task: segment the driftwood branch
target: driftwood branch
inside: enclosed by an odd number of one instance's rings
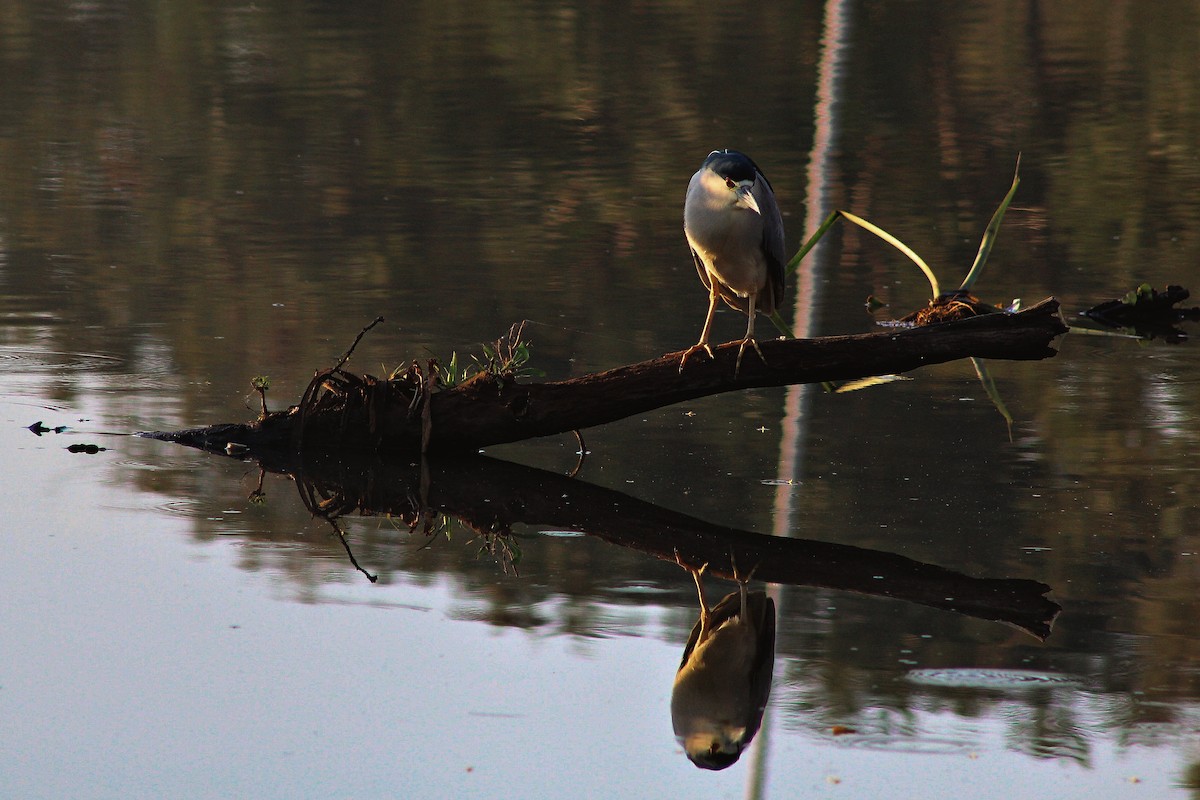
[[[330,449],[387,452],[457,452],[587,428],[700,397],[750,388],[845,380],[914,370],[920,367],[969,357],[1034,361],[1054,356],[1053,340],[1066,331],[1055,300],[1048,299],[1020,313],[990,313],[959,320],[909,328],[893,328],[869,334],[760,342],[766,364],[754,356],[745,357],[739,375],[734,374],[737,345],[717,347],[715,359],[694,358],[679,372],[680,353],[562,381],[522,383],[511,376],[482,373],[459,386],[434,392],[436,373],[432,361],[424,371],[415,362],[404,377],[388,382],[335,369],[318,372],[301,405],[263,416],[260,421],[146,435],[208,449]]]

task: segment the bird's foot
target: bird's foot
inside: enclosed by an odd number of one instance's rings
[[[740,573],[736,561],[734,552],[731,546],[730,551],[730,559],[733,576],[739,587],[740,604],[740,608],[742,619],[746,619],[748,612],[748,584],[757,570],[759,563],[752,568],[749,574],[743,577]]]
[[[702,340],[685,351],[680,361],[679,368],[679,373],[681,374],[689,358],[698,351],[704,351],[709,356],[710,360],[715,360],[715,356],[711,346],[708,342]]]
[[[735,379],[740,371],[740,367],[744,353],[748,345],[752,346],[765,366],[767,362],[756,340],[752,337],[748,337],[740,341],[738,354],[735,366]]]
[[[756,564],[750,571],[748,575],[742,576],[738,567],[733,549],[731,547],[730,552],[730,560],[733,578],[735,582],[744,587],[751,581],[760,564]]]
[[[689,572],[691,574],[698,577],[705,572],[709,565],[707,562],[697,568],[687,563],[683,560],[678,548],[674,548],[674,555],[677,565]]]

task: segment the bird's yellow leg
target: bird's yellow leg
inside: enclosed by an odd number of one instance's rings
[[[699,350],[705,351],[711,360],[715,358],[713,351],[709,343],[711,330],[719,297],[719,287],[715,280],[710,275],[710,301],[705,323],[699,341],[683,353],[678,370],[681,374],[689,357]]]
[[[740,343],[737,359],[735,365],[735,378],[737,377],[747,345],[753,346],[763,364],[767,363],[757,342],[753,336],[756,312],[756,294],[751,294],[748,298],[748,324],[745,336]]]
[[[696,586],[701,612],[701,631],[704,632],[709,629],[709,609],[707,605],[702,584],[702,574],[708,568],[708,563],[703,564],[701,567],[697,568],[685,563],[682,559],[677,548],[674,551],[676,563],[691,574]]]

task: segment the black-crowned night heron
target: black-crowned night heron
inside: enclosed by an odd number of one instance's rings
[[[692,629],[673,687],[671,709],[674,732],[692,762],[702,768],[720,770],[735,763],[758,731],[770,692],[773,674],[775,630],[775,605],[762,591],[747,592],[748,578],[742,579],[733,567],[740,590],[729,594],[711,609],[706,605],[701,576],[707,565],[698,569],[684,564],[676,554],[676,561],[691,573],[695,581],[701,608],[700,618]]]
[[[769,182],[753,161],[742,153],[727,149],[712,152],[691,179],[685,197],[684,228],[700,278],[710,294],[708,313],[699,341],[684,353],[680,362],[680,371],[695,352],[703,350],[712,358],[710,335],[718,298],[748,315],[746,334],[741,341],[735,368],[737,375],[746,346],[751,345],[765,363],[754,334],[756,311],[771,314],[782,302],[786,256],[782,218]]]

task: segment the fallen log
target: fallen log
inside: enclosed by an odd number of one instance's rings
[[[456,387],[438,387],[436,362],[430,361],[424,370],[415,361],[407,373],[390,381],[355,375],[337,367],[317,373],[301,403],[286,410],[266,414],[257,421],[142,435],[216,451],[280,449],[298,452],[308,448],[397,453],[466,452],[493,445],[576,431],[701,397],[750,388],[845,380],[906,372],[925,366],[971,357],[1012,360],[1038,360],[1054,356],[1053,340],[1067,330],[1051,297],[1019,313],[998,312],[917,327],[897,327],[866,334],[760,342],[765,363],[752,354],[744,359],[739,374],[733,374],[738,346],[732,343],[715,348],[715,358],[694,357],[681,373],[678,352],[651,360],[561,381],[524,383],[510,374],[483,372]]]

